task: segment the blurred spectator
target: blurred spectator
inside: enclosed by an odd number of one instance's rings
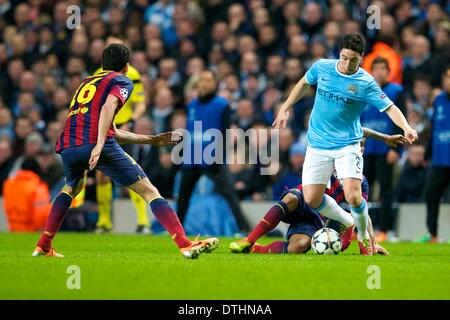
[[[14,165],[10,172],[10,176],[15,175],[18,170],[20,170],[23,160],[28,157],[35,158],[38,154],[44,144],[44,140],[40,134],[36,132],[32,132],[26,136],[24,142],[24,146],[23,155],[20,156],[15,160]]]
[[[178,168],[173,164],[170,150],[166,148],[160,148],[155,150],[157,155],[156,164],[152,168],[150,176],[153,183],[157,186],[162,196],[166,198],[172,198],[173,194],[173,189],[175,178],[176,173]]]
[[[271,130],[262,120],[256,120],[250,129],[256,134],[256,139],[254,138],[250,139],[248,145],[249,151],[252,150],[257,151],[258,158],[249,159],[251,164],[255,163],[255,178],[253,182],[254,190],[251,199],[254,201],[262,201],[270,198],[270,190],[269,186],[272,177],[275,177],[279,168],[279,163],[276,162],[276,155],[275,159],[265,157],[271,155],[272,155],[271,150]]]
[[[241,34],[254,35],[254,30],[252,25],[246,15],[244,6],[239,3],[235,3],[230,5],[228,9],[227,15],[229,27],[231,32],[238,35]]]
[[[283,73],[283,60],[282,56],[278,55],[272,55],[267,58],[266,63],[265,72],[268,83],[272,83],[273,87],[279,88],[282,86],[284,78]]]
[[[170,121],[170,130],[174,131],[173,130],[186,128],[186,112],[185,114],[184,110],[176,110],[172,113]]]
[[[433,104],[434,114],[433,112],[432,126],[431,141],[428,146],[427,154],[427,158],[431,157],[431,171],[427,181],[426,191],[427,217],[427,226],[429,233],[418,241],[425,242],[429,241],[434,242],[438,242],[438,220],[439,208],[441,199],[450,183],[450,90],[450,66],[447,66],[444,70],[442,78],[442,85],[444,92],[435,98]]]
[[[37,231],[43,229],[51,208],[51,203],[50,194],[47,186],[44,181],[40,178],[40,169],[37,161],[32,158],[26,158],[23,162],[21,168],[14,177],[10,177],[4,184],[3,193],[3,204],[8,222],[9,231],[24,232]]]
[[[56,186],[56,188],[61,187],[61,183],[64,175],[64,169],[61,161],[58,155],[54,151],[54,147],[48,144],[43,144],[40,149],[38,153],[36,158],[40,167],[41,171],[41,176],[42,180],[46,183],[50,190],[52,194],[60,190],[54,190]]]
[[[263,90],[261,97],[261,102],[260,107],[258,111],[261,113],[262,119],[267,125],[271,125],[275,118],[275,108],[279,103],[282,97],[281,91],[275,87],[272,83],[268,83],[268,84],[265,90]]]
[[[242,98],[244,99],[239,100],[238,107],[236,112],[233,118],[235,124],[241,129],[245,131],[246,130],[250,128],[255,121],[256,119],[255,109],[251,100],[246,98]]]
[[[430,101],[431,95],[431,91],[430,78],[425,75],[417,75],[413,81],[412,96],[412,103],[418,104],[422,109],[424,111],[431,107],[432,101]]]
[[[450,64],[450,56],[448,53],[450,49],[450,21],[444,20],[440,22],[435,31],[434,42],[434,51],[432,54],[432,59],[435,65],[439,67],[445,65]],[[431,83],[434,87],[439,85],[439,81],[437,80]]]
[[[295,85],[303,76],[305,72],[304,68],[301,63],[299,59],[295,58],[287,58],[285,64],[285,69],[284,73],[285,77],[285,81],[282,87],[283,91],[289,91],[293,85]]]
[[[56,121],[51,121],[53,122],[49,122],[47,126],[45,135],[48,143],[49,143],[52,148],[56,145],[58,139],[63,130],[64,126],[62,122]]]
[[[251,100],[253,104],[257,105],[261,105],[262,94],[263,90],[265,87],[264,82],[260,82],[263,80],[258,74],[259,73],[251,73],[247,74],[246,79],[242,82],[241,86],[242,90],[242,95],[243,97]]]
[[[407,119],[410,124],[412,128],[416,130],[421,140],[426,141],[428,141],[430,136],[430,129],[429,124],[425,117],[425,114],[422,107],[420,105],[416,104],[412,104],[408,109],[407,114]]]
[[[181,222],[183,221],[188,208],[191,195],[198,180],[204,173],[214,181],[218,193],[223,196],[230,206],[236,219],[236,221],[240,230],[247,230],[249,226],[241,210],[237,195],[234,190],[226,165],[222,164],[224,158],[218,163],[208,164],[203,157],[203,151],[208,143],[204,141],[203,134],[206,130],[211,129],[220,130],[225,137],[225,130],[229,128],[230,116],[230,111],[228,101],[216,95],[217,85],[217,80],[211,71],[204,71],[200,74],[198,85],[199,97],[191,101],[187,108],[188,112],[188,118],[186,127],[190,134],[190,140],[186,143],[193,151],[196,144],[200,144],[202,150],[200,164],[191,152],[191,157],[184,157],[181,172],[182,175],[180,185],[179,197],[177,203],[178,213]],[[194,121],[201,121],[202,126],[201,133],[195,128]]]
[[[233,110],[237,110],[238,106],[238,103],[242,97],[242,92],[240,89],[240,82],[238,77],[236,74],[232,73],[232,74],[227,75],[220,85],[220,87],[228,90],[231,97],[230,101],[230,105],[232,109]]]
[[[157,134],[168,131],[170,116],[174,109],[174,105],[173,96],[171,91],[168,87],[164,87],[159,89],[156,93],[154,101],[155,101],[155,105],[152,107],[151,116],[154,123],[154,133]]]
[[[9,109],[8,109],[4,107],[0,107],[0,138],[3,137],[7,137],[12,140],[14,136],[14,125],[12,115]]]
[[[130,146],[130,151],[132,158],[136,160],[141,167],[145,173],[151,177],[152,171],[158,163],[158,149],[150,145],[140,144],[134,144]],[[133,130],[133,132],[137,134],[148,135],[154,134],[153,125],[152,121],[148,117],[144,116],[136,120]],[[160,186],[157,183],[158,189]]]
[[[309,47],[307,41],[306,36],[298,34],[293,36],[293,37],[289,39],[288,50],[288,56],[292,58],[296,58],[302,61],[306,59],[308,56]]]
[[[322,16],[322,10],[319,4],[314,2],[308,2],[305,6],[303,12],[303,16],[301,20],[302,27],[303,31],[307,33],[309,37],[312,37],[314,34],[319,33],[323,26],[324,20]]]
[[[402,51],[402,56],[403,64],[405,65],[409,64],[412,58],[413,53],[413,46],[415,39],[418,34],[417,27],[416,29],[414,25],[407,25],[401,30],[400,37],[400,43]]]
[[[290,149],[294,142],[294,134],[292,129],[288,127],[281,129],[279,129],[279,159],[280,163],[283,167],[284,168],[289,162],[290,153]]]
[[[163,36],[165,42],[169,45],[173,44],[173,38],[170,31],[173,31],[173,22],[172,18],[174,11],[175,6],[174,1],[170,0],[159,0],[152,4],[148,6],[145,12],[144,17],[145,22],[147,23],[156,25],[160,29]]]
[[[25,139],[33,130],[32,123],[30,119],[26,117],[21,116],[16,119],[15,126],[15,138],[13,152],[14,157],[18,157],[21,156],[24,151],[24,147]]]
[[[373,46],[371,52],[366,55],[361,66],[361,67],[370,72],[372,65],[373,61],[378,57],[383,57],[388,61],[389,67],[389,73],[387,81],[398,84],[402,84],[402,60],[400,55],[396,51],[393,47],[394,43],[394,35],[384,32],[379,34],[377,41]]]
[[[233,187],[240,199],[245,199],[250,198],[255,192],[259,191],[259,188],[256,188],[257,184],[261,179],[258,179],[259,175],[256,171],[255,165],[250,164],[242,157],[246,157],[246,155],[235,151],[234,156],[235,161],[229,164],[228,167]]]
[[[159,77],[166,82],[166,85],[175,93],[181,93],[180,84],[181,86],[181,76],[177,69],[178,68],[176,59],[170,58],[164,58],[159,61],[158,67],[159,69]]]
[[[10,172],[14,164],[14,160],[12,152],[12,148],[10,140],[6,138],[0,138],[0,195],[4,194],[3,193],[3,185],[4,181],[8,178]]]
[[[408,155],[407,160],[402,170],[396,189],[397,201],[401,203],[406,203],[423,202],[424,198],[424,188],[426,180],[426,175],[427,171],[424,164],[425,148],[423,145],[411,145],[408,149]]]
[[[430,42],[425,36],[421,35],[417,35],[414,39],[412,46],[411,52],[412,58],[410,62],[404,67],[403,78],[403,84],[409,92],[412,88],[413,80],[420,74],[430,74],[432,78],[436,75],[431,73],[432,71],[432,67],[430,49]]]
[[[394,16],[395,14],[395,19],[397,23],[399,30],[401,30],[405,27],[414,23],[417,19],[417,18],[414,14],[412,5],[410,1],[407,1],[403,0],[396,6]]]

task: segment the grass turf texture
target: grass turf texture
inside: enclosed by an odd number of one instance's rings
[[[353,243],[346,252],[335,256],[318,256],[311,253],[304,255],[267,255],[233,254],[228,251],[228,245],[234,238],[220,238],[220,247],[213,254],[203,254],[196,260],[188,260],[182,257],[168,236],[103,235],[59,233],[53,245],[67,256],[63,259],[38,257],[32,258],[31,253],[38,238],[38,234],[14,234],[0,233],[0,299],[450,299],[450,244],[412,244],[408,243],[386,244],[386,248],[391,251],[392,256],[362,257],[358,255],[357,243]],[[69,276],[66,269],[71,265],[78,265],[81,271],[81,290],[67,290],[66,282]],[[378,265],[381,271],[381,289],[369,290],[366,283],[371,274],[366,272],[369,265]],[[260,243],[268,243],[275,239],[264,238]]]

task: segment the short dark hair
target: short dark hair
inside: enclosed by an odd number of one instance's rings
[[[217,75],[213,70],[209,69],[205,69],[200,72],[201,73],[210,73],[212,76],[215,82],[217,83],[218,81]]]
[[[386,44],[387,44],[392,47],[394,44],[394,42],[395,40],[393,35],[385,33],[381,33],[381,31],[377,36],[377,41],[382,42]]]
[[[418,74],[416,74],[413,78],[413,82],[419,82],[417,81],[425,82],[429,84],[430,84],[431,80],[431,77],[429,75],[420,73]]]
[[[16,119],[16,125],[19,120],[24,120],[28,122],[29,122],[30,125],[32,125],[32,123],[31,119],[26,116],[22,115],[19,115]]]
[[[359,33],[353,33],[345,35],[342,39],[340,49],[349,49],[357,52],[362,55],[363,54],[365,49],[366,43],[365,39],[363,35]]]
[[[102,64],[103,70],[110,70],[118,72],[124,69],[129,62],[130,58],[130,53],[127,47],[121,44],[112,44],[107,47],[103,50],[102,60]]]
[[[377,64],[385,64],[386,68],[390,71],[389,66],[388,60],[383,57],[379,56],[377,56],[372,62],[371,66],[371,70],[373,70],[374,65]]]
[[[41,177],[42,173],[42,171],[38,163],[35,159],[31,157],[26,157],[28,158],[25,158],[21,165],[21,169],[31,171],[35,173],[39,176]]]

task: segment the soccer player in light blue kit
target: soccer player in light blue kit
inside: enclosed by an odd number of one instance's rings
[[[293,89],[281,107],[273,124],[274,128],[285,128],[289,117],[289,111],[296,102],[303,97],[311,85],[317,85],[316,95],[307,134],[308,147],[306,154],[302,177],[304,197],[307,204],[321,213],[325,217],[338,221],[348,227],[347,234],[351,234],[356,224],[358,231],[358,241],[361,255],[373,255],[374,249],[367,230],[368,220],[368,210],[366,201],[362,197],[361,184],[363,168],[363,160],[360,148],[360,142],[363,137],[363,133],[360,122],[360,116],[367,104],[374,106],[381,112],[386,112],[393,122],[404,131],[404,135],[409,143],[413,143],[418,137],[416,131],[411,128],[406,119],[399,109],[383,92],[372,76],[360,67],[365,47],[365,38],[360,34],[348,34],[343,37],[341,47],[339,59],[321,59],[315,62]],[[350,204],[353,221],[348,221],[348,217],[332,198],[323,193],[335,166],[338,177],[342,179],[346,201]]]

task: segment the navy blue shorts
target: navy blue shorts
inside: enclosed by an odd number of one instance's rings
[[[289,227],[286,236],[287,241],[294,234],[304,234],[310,237],[312,237],[315,232],[323,227],[323,221],[318,213],[309,207],[304,200],[303,193],[299,190],[294,188],[284,192],[280,198],[280,200],[288,193],[294,194],[298,199],[298,205],[296,209],[290,212],[283,217],[282,221],[291,225]]]
[[[317,230],[321,229],[323,226],[322,222],[316,221],[317,222],[311,221],[309,222],[303,222],[292,224],[290,225],[288,230],[286,234],[286,238],[288,241],[290,237],[295,234],[303,234],[308,236],[311,238]]]
[[[96,168],[112,179],[117,184],[125,186],[129,186],[146,177],[146,175],[139,165],[126,153],[114,139],[107,139],[103,148],[98,162]],[[67,185],[75,187],[84,176],[84,172],[89,168],[89,161],[94,144],[82,145],[84,146],[66,148],[60,152],[64,167],[64,173]]]

